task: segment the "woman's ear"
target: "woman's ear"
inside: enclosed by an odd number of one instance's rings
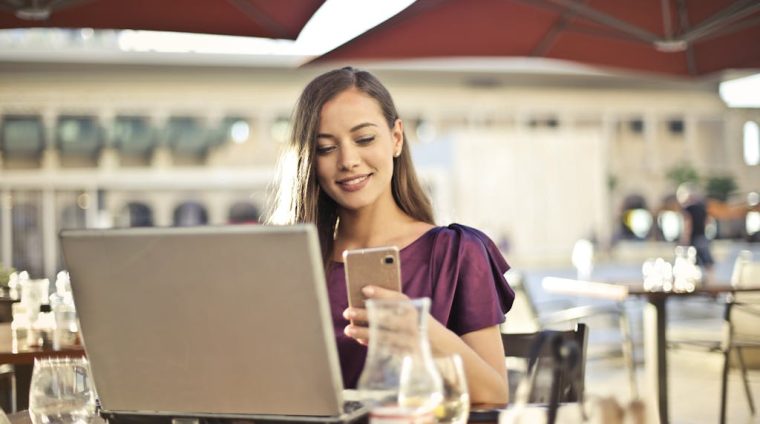
[[[391,132],[393,143],[393,147],[394,157],[398,157],[400,155],[403,148],[404,140],[403,133],[403,123],[401,119],[396,119],[396,120],[392,129]]]

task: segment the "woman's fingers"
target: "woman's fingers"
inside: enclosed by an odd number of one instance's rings
[[[369,330],[366,324],[369,320],[367,310],[363,308],[350,307],[343,312],[343,317],[352,323],[344,328],[344,333],[363,345],[367,345],[369,336]],[[368,285],[361,290],[367,299],[397,300],[408,300],[409,298],[402,293],[376,286]],[[378,331],[404,332],[414,330],[416,328],[404,328],[409,326],[405,319],[400,323],[396,317],[391,317],[378,327]]]
[[[350,324],[344,328],[344,333],[348,336],[355,339],[360,343],[366,345],[369,335],[369,329],[366,327],[359,326],[352,324]]]
[[[368,285],[362,289],[362,293],[369,299],[393,299],[404,300],[409,298],[406,295],[400,292],[372,285]]]
[[[362,308],[348,307],[343,313],[343,317],[348,320],[354,322],[361,322],[366,323],[368,320],[368,315],[366,309]]]

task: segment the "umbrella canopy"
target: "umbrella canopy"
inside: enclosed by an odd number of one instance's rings
[[[294,0],[282,1],[260,0],[0,0],[0,28],[56,27],[65,28],[125,29],[203,33],[288,39],[295,39],[305,24],[325,0]]]
[[[318,58],[314,62],[455,57],[539,57],[567,60],[608,67],[667,74],[697,76],[727,69],[760,68],[760,1],[754,0],[455,0],[419,0],[397,15],[358,37]]]

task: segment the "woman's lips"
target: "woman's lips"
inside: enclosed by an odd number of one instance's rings
[[[350,192],[354,192],[360,190],[366,186],[372,174],[366,174],[339,180],[337,183],[340,188],[345,191]]]

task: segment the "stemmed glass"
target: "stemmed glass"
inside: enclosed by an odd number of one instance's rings
[[[443,402],[435,409],[435,416],[438,423],[465,424],[468,419],[470,407],[470,399],[463,365],[461,357],[457,354],[435,357],[434,361],[442,380],[443,386]]]
[[[52,359],[35,360],[30,388],[29,403],[29,411],[31,419],[34,424],[89,424],[95,415],[95,393],[91,383],[88,361],[84,358],[61,358]]]

